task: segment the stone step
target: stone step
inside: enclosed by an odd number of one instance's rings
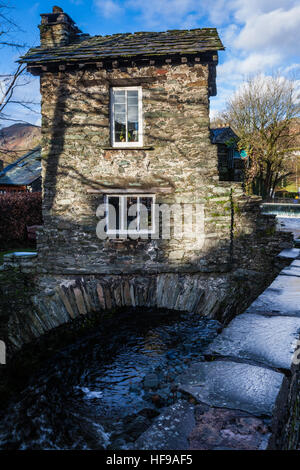
[[[189,449],[188,437],[194,428],[195,426],[194,410],[193,406],[182,400],[166,408],[148,429],[139,437],[135,443],[134,448],[140,450],[149,450],[153,449],[158,450],[184,450]]]
[[[276,400],[279,393],[283,388],[286,382],[285,376],[281,373],[262,367],[230,361],[225,361],[217,360],[217,361],[193,364],[188,371],[177,378],[179,389],[191,395],[198,401],[214,407],[226,408],[238,410],[242,410],[257,416],[271,416],[275,413],[279,400]]]
[[[214,356],[220,356],[251,361],[274,368],[291,370],[293,366],[293,360],[296,347],[296,343],[300,335],[300,318],[296,317],[284,317],[280,316],[268,317],[252,314],[242,314],[235,318],[207,348],[205,353]]]
[[[300,277],[296,269],[297,265],[292,262],[290,271],[285,271],[276,278],[273,282],[251,305],[244,313],[273,315],[294,316],[300,317]],[[287,272],[291,273],[293,275],[286,275]]]
[[[278,255],[278,257],[282,258],[293,259],[298,258],[300,254],[300,249],[296,248],[291,248],[289,249],[285,249],[281,251]]]
[[[289,275],[300,276],[300,265],[295,265],[291,264],[283,269],[280,273],[280,275]]]

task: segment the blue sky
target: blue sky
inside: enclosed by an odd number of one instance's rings
[[[159,31],[167,29],[179,29],[205,27],[217,27],[221,38],[226,48],[225,52],[219,52],[219,65],[217,71],[218,96],[211,99],[211,118],[224,107],[224,103],[249,74],[263,73],[267,75],[274,72],[300,80],[300,0],[150,0],[62,0],[42,1],[10,0],[12,5],[11,16],[22,30],[14,34],[18,42],[26,43],[28,47],[39,44],[39,31],[37,27],[40,21],[40,13],[50,13],[54,4],[61,6],[73,19],[82,31],[92,35],[139,31]],[[26,109],[11,105],[7,112],[12,118],[24,120],[39,125],[39,108],[37,104],[35,113]],[[22,51],[1,48],[0,53],[0,69],[2,74],[10,72],[15,66],[14,62]],[[17,91],[17,97],[25,95],[26,99],[39,102],[39,88],[38,79],[30,79],[29,83]]]

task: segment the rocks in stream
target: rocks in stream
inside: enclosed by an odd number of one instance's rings
[[[137,316],[137,312],[128,311],[126,315],[122,312],[117,333],[107,343],[107,336],[116,320],[106,319],[101,330],[92,331],[55,355],[32,380],[26,391],[24,400],[16,405],[2,428],[0,420],[0,440],[3,448],[19,448],[20,444],[25,449],[38,448],[57,449],[137,449],[136,445],[142,448],[188,449],[187,436],[194,426],[193,407],[182,392],[178,390],[176,378],[185,372],[191,361],[202,361],[204,347],[217,336],[218,322],[190,314],[180,314],[169,317],[163,312],[143,311],[143,315]],[[17,436],[15,432],[16,423],[20,423]]]
[[[145,389],[157,389],[159,385],[159,378],[157,374],[153,373],[150,373],[145,376],[143,381],[143,385]]]
[[[146,417],[141,415],[137,415],[127,426],[126,433],[131,435],[134,439],[135,438],[139,437],[142,433],[148,429],[151,424],[151,421]]]
[[[149,408],[143,408],[139,413],[126,416],[123,422],[115,423],[114,427],[114,431],[111,437],[111,444],[110,448],[114,449],[127,448],[128,443],[132,443],[143,433],[151,426],[153,418],[157,417],[159,414],[156,410]]]

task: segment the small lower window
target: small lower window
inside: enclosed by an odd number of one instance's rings
[[[149,234],[154,233],[154,212],[155,196],[146,194],[140,195],[116,195],[107,195],[106,200],[107,233],[113,235],[138,234]]]

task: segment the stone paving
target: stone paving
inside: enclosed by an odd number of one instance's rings
[[[189,445],[184,449],[291,449],[297,440],[295,423],[299,417],[297,391],[299,371],[295,362],[297,343],[300,336],[300,259],[295,259],[295,255],[299,256],[300,250],[285,250],[280,255],[294,261],[287,267],[283,269],[274,281],[252,304],[244,313],[236,317],[208,347],[205,353],[207,362],[192,364],[188,370],[177,378],[178,388],[198,404],[195,407],[196,425],[188,437]],[[164,444],[164,449],[173,449],[168,426],[163,429],[160,425],[160,439]],[[139,441],[141,445],[145,437],[156,437],[158,424],[154,424],[147,432],[147,436],[142,435]],[[175,427],[181,426],[177,419]]]

